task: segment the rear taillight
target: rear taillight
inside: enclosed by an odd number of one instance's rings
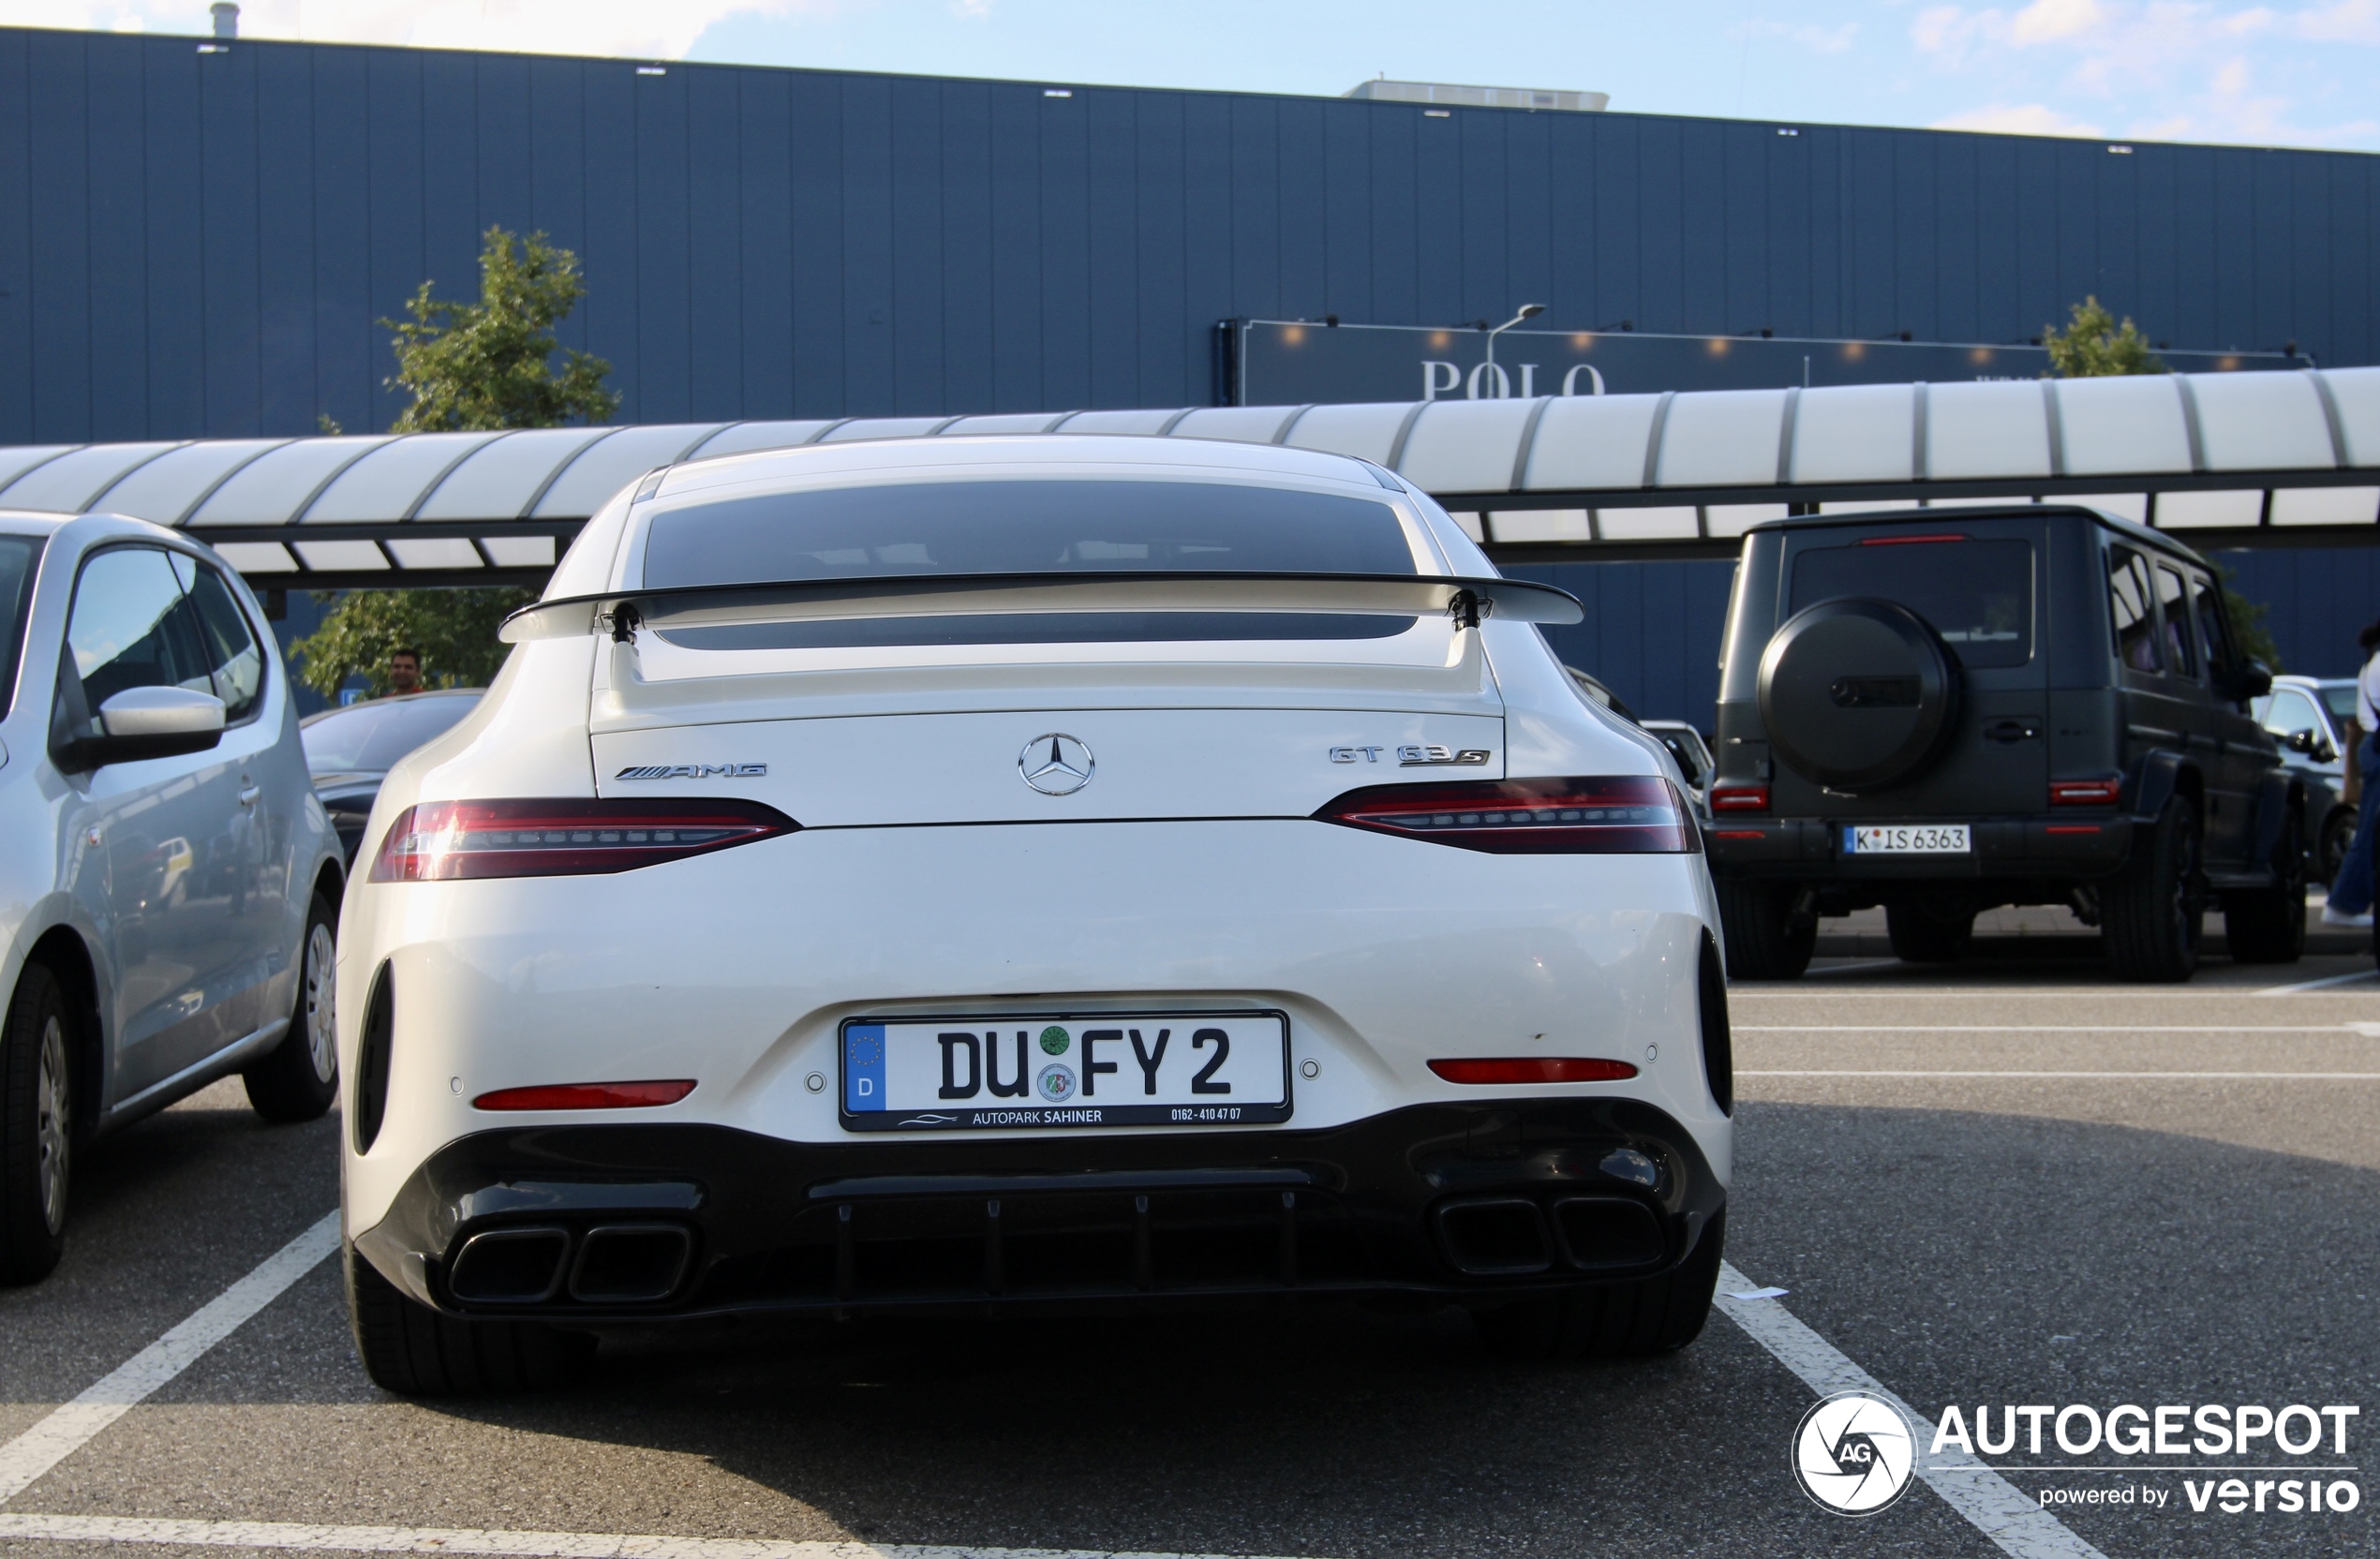
[[[1446,1081],[1468,1085],[1510,1085],[1619,1081],[1636,1077],[1639,1068],[1629,1062],[1603,1059],[1556,1058],[1434,1059],[1427,1063],[1433,1072]]]
[[[2119,801],[2121,780],[2104,779],[2082,780],[2055,780],[2050,783],[2050,801],[2053,806],[2113,806]]]
[[[405,809],[390,827],[369,876],[372,882],[409,882],[617,872],[686,857],[794,831],[799,824],[770,808],[751,802],[656,797],[648,800],[523,799],[425,803]]]
[[[1713,812],[1763,812],[1769,809],[1771,803],[1770,788],[1764,784],[1716,785],[1709,794],[1709,805]]]
[[[497,1091],[477,1096],[473,1101],[474,1108],[495,1111],[528,1111],[650,1107],[674,1104],[687,1097],[697,1085],[692,1080],[642,1080],[636,1081],[528,1086]]]
[[[1492,853],[1689,853],[1700,849],[1699,833],[1680,796],[1667,780],[1653,775],[1381,786],[1348,792],[1317,811],[1316,818],[1356,827]]]

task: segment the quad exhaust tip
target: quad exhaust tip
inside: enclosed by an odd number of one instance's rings
[[[475,1234],[463,1243],[451,1263],[446,1287],[455,1299],[466,1304],[530,1305],[551,1302],[567,1288],[569,1299],[581,1303],[602,1305],[655,1303],[677,1292],[691,1262],[693,1244],[691,1231],[677,1223],[598,1224],[576,1238],[574,1260],[572,1230],[549,1225],[497,1228]]]
[[[1527,1276],[1562,1269],[1575,1272],[1616,1275],[1658,1265],[1668,1252],[1659,1219],[1644,1204],[1632,1198],[1604,1195],[1563,1196],[1545,1204],[1522,1195],[1485,1195],[1454,1199],[1440,1205],[1435,1215],[1441,1242],[1451,1264],[1466,1275],[1483,1277]]]

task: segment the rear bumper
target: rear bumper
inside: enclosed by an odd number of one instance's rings
[[[2088,881],[2119,871],[2129,858],[2135,831],[2153,825],[2153,819],[2086,813],[2080,815],[1973,820],[1973,854],[1859,856],[1844,851],[1845,822],[1820,818],[1721,817],[1714,820],[1706,838],[1710,865],[1715,876],[1802,881],[1893,882],[2016,879]],[[1944,820],[1879,818],[1859,820],[1862,824],[1936,822]]]
[[[543,1126],[483,1132],[448,1145],[410,1175],[384,1218],[353,1242],[381,1273],[419,1300],[453,1314],[642,1324],[725,1314],[1200,1300],[1289,1294],[1397,1293],[1477,1299],[1656,1274],[1682,1261],[1725,1203],[1725,1189],[1684,1126],[1657,1107],[1631,1099],[1536,1099],[1420,1105],[1323,1130],[802,1143],[704,1124]]]

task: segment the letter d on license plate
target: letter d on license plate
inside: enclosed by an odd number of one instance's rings
[[[1290,1117],[1287,1018],[1280,1011],[1238,1011],[1139,1014],[1064,1014],[847,1019],[840,1031],[840,1122],[851,1131],[1027,1129],[1169,1125],[1206,1126],[1273,1123]]]

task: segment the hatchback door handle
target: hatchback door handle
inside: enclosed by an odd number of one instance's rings
[[[1986,727],[1984,734],[1987,739],[2001,743],[2013,743],[2024,739],[2038,738],[2041,729],[2033,722],[2015,720],[2001,720]]]
[[[241,791],[238,795],[238,800],[243,807],[252,807],[261,795],[260,787],[251,786]]]

